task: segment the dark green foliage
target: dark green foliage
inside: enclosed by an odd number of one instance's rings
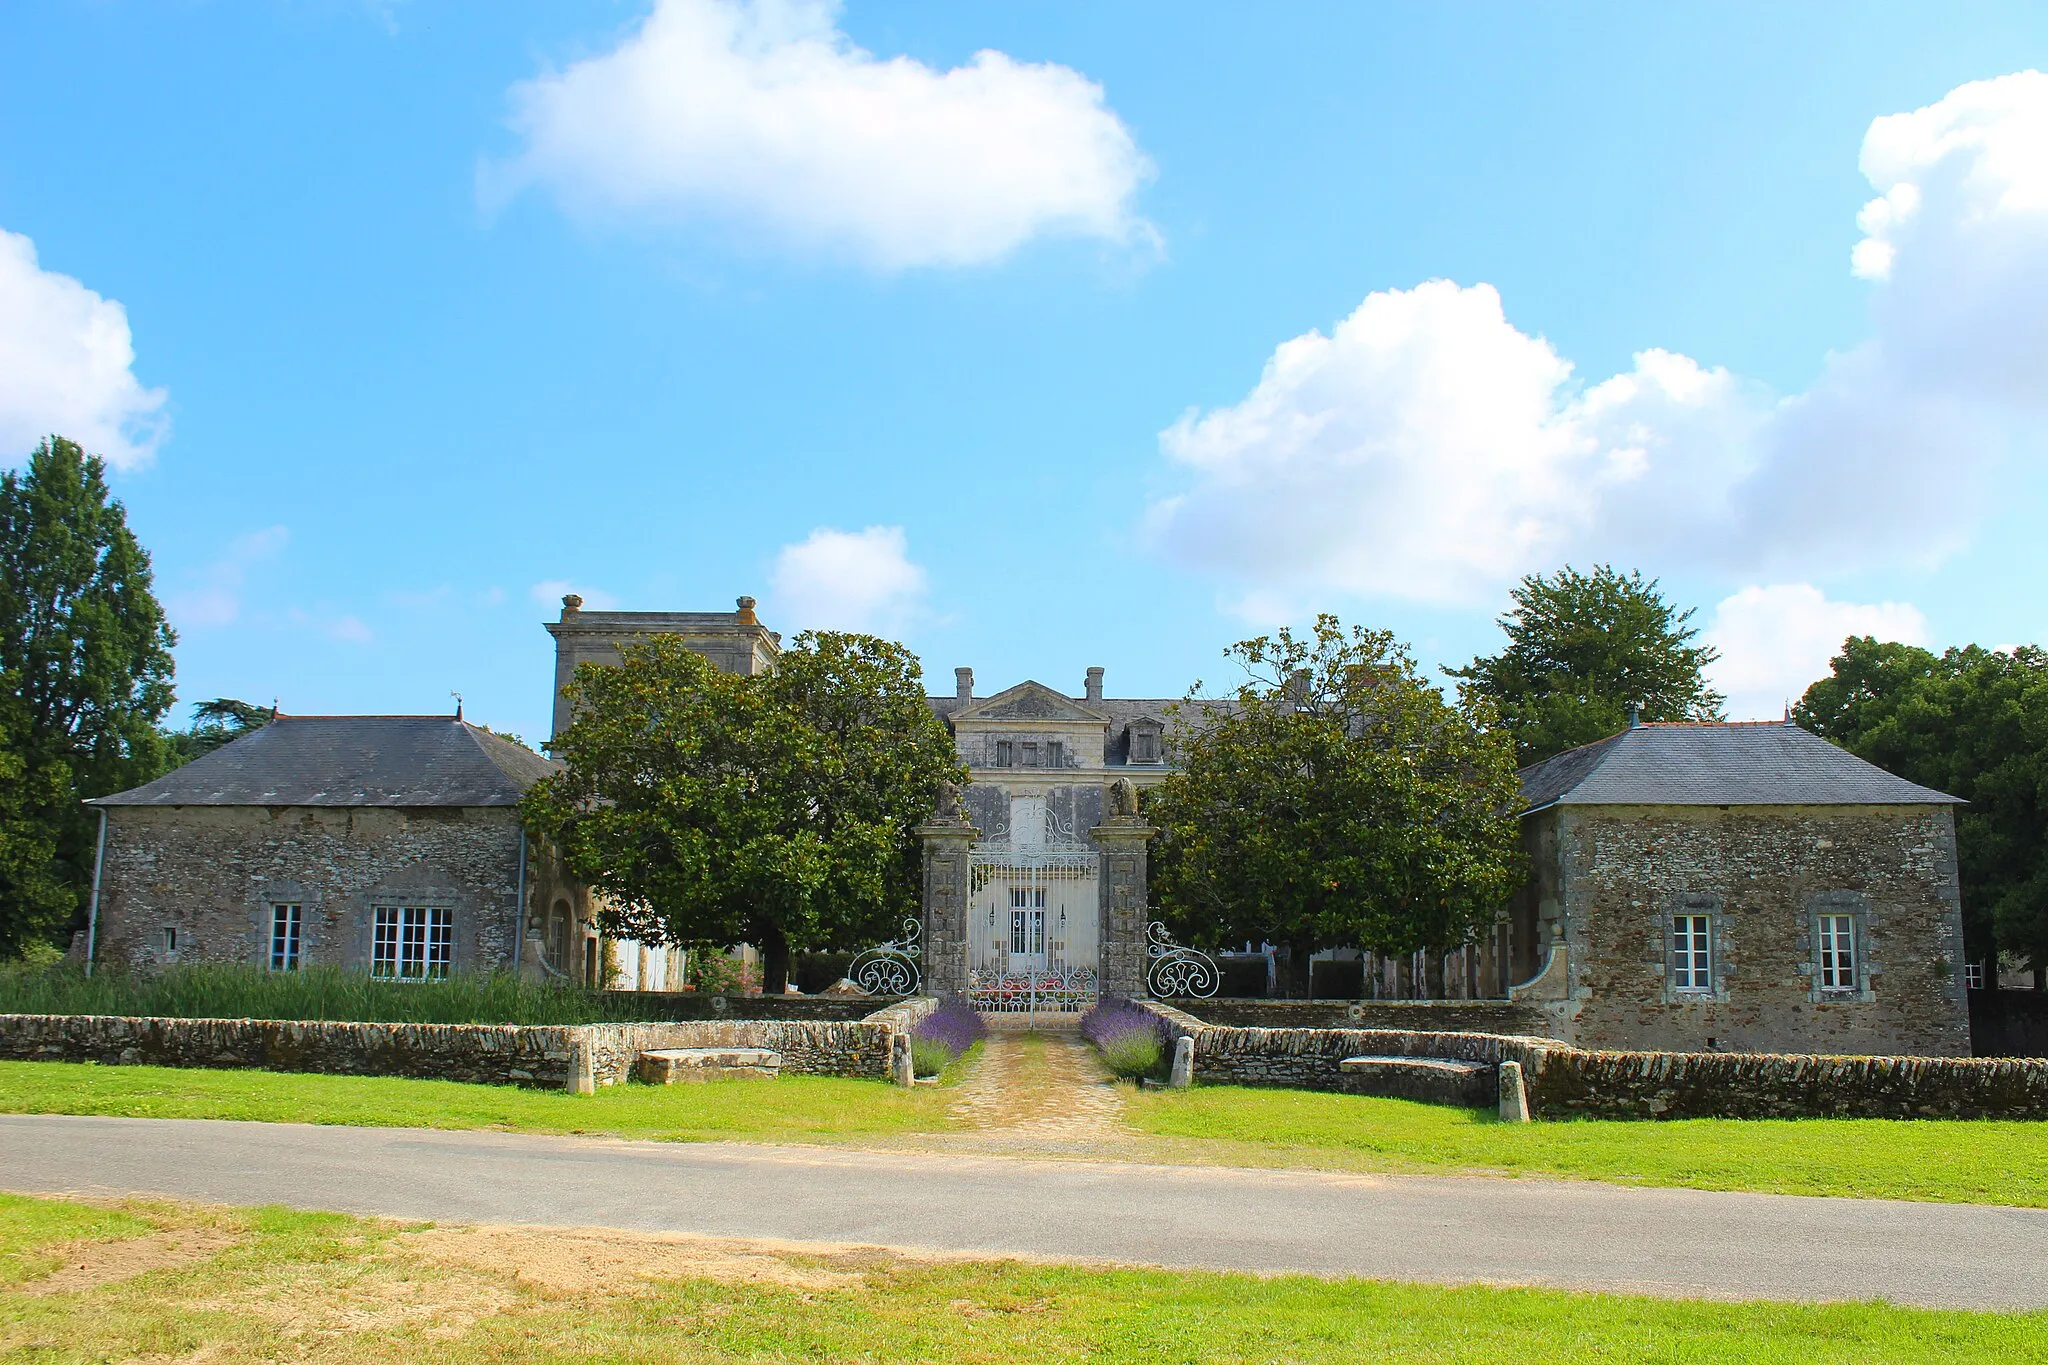
[[[1718,720],[1724,698],[1706,685],[1702,671],[1718,657],[1712,646],[1692,644],[1698,630],[1688,627],[1693,611],[1679,611],[1664,601],[1657,582],[1601,564],[1585,575],[1568,566],[1549,576],[1529,575],[1511,593],[1515,608],[1499,622],[1510,639],[1500,655],[1475,658],[1468,667],[1445,671],[1491,701],[1516,741],[1517,763],[1524,766],[1615,733],[1626,727],[1631,705],[1645,721]]]
[[[1150,795],[1145,812],[1161,829],[1153,881],[1174,928],[1204,944],[1265,940],[1290,946],[1288,995],[1306,996],[1310,955],[1325,946],[1363,946],[1386,954],[1461,946],[1494,922],[1521,872],[1514,813],[1518,798],[1512,748],[1483,697],[1462,697],[1454,704],[1420,678],[1409,654],[1386,633],[1344,628],[1327,614],[1318,618],[1311,641],[1286,632],[1242,643],[1227,651],[1248,673],[1227,706],[1212,709],[1180,744],[1174,772]],[[1205,705],[1192,693],[1184,706]]]
[[[270,722],[276,715],[276,708],[229,698],[216,698],[195,704],[192,709],[192,724],[188,730],[164,732],[167,754],[166,771],[213,751]]]
[[[1999,653],[1972,646],[1950,649],[1939,657],[1924,649],[1862,637],[1847,639],[1828,676],[1812,685],[1793,711],[1797,722],[1891,772],[1969,801],[1955,812],[1967,951],[1974,961],[2000,949],[2025,957],[2038,972],[2048,967],[2048,653],[2030,646]]]
[[[172,703],[172,633],[153,594],[149,558],[126,524],[124,508],[109,495],[103,462],[70,441],[53,436],[33,452],[26,471],[0,473],[0,676],[19,704],[0,720],[10,771],[0,771],[0,815],[19,868],[51,849],[47,872],[0,872],[0,956],[16,954],[31,940],[55,940],[82,914],[95,846],[96,817],[78,802],[143,782],[163,771],[167,753],[157,725]]]
[[[902,647],[870,636],[807,631],[784,650],[773,674],[750,677],[724,673],[670,637],[628,647],[619,667],[583,666],[569,688],[577,719],[551,746],[567,770],[535,786],[524,804],[529,825],[555,839],[574,873],[607,894],[611,932],[711,949],[745,941],[763,950],[763,990],[777,995],[785,985],[791,949],[855,948],[885,936],[918,907],[914,827],[931,812],[940,782],[963,779],[949,735],[928,707],[916,659]]]

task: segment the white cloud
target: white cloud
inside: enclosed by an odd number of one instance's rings
[[[1868,604],[1832,601],[1815,585],[1801,583],[1747,587],[1720,602],[1701,639],[1722,654],[1709,673],[1711,683],[1728,697],[1728,714],[1735,719],[1771,719],[1782,715],[1785,705],[1797,701],[1810,683],[1828,674],[1830,661],[1848,637],[1869,635],[1882,640],[1925,646],[1929,637],[1924,615],[1912,604],[1895,602]]]
[[[871,526],[857,533],[819,527],[805,540],[781,548],[771,578],[771,616],[792,630],[819,629],[862,631],[887,635],[902,634],[922,610],[927,583],[925,571],[908,558],[906,536],[901,527]]]
[[[1065,66],[1019,62],[997,51],[980,51],[965,65],[941,72],[904,56],[882,59],[855,46],[835,25],[837,6],[825,0],[657,0],[652,15],[615,49],[515,86],[513,125],[527,143],[519,157],[482,175],[487,197],[503,197],[533,183],[548,187],[572,212],[602,218],[662,222],[710,220],[793,247],[843,253],[879,269],[965,265],[997,259],[1037,235],[1071,235],[1126,242],[1153,236],[1131,202],[1152,168],[1096,83]]]
[[[277,525],[236,538],[218,560],[191,576],[188,586],[167,595],[166,609],[175,627],[182,631],[218,628],[235,623],[242,615],[244,589],[250,570],[280,553],[289,541],[288,527]]]
[[[1169,559],[1219,575],[1250,600],[1336,591],[1437,601],[1484,601],[1515,575],[1570,559],[1613,558],[1663,571],[1676,567],[1806,576],[1880,562],[1931,562],[1965,541],[1982,497],[1981,481],[2015,437],[2048,435],[2048,76],[2031,72],[1961,87],[1935,106],[1875,121],[1864,143],[1863,168],[1883,197],[1865,208],[1853,269],[1873,282],[1873,335],[1853,351],[1830,357],[1812,388],[1785,399],[1675,352],[1643,350],[1630,371],[1584,388],[1549,342],[1515,328],[1492,287],[1436,282],[1373,294],[1327,335],[1315,330],[1280,345],[1251,394],[1235,405],[1185,416],[1160,438],[1185,486],[1149,509],[1149,538]]]
[[[28,237],[0,230],[0,463],[21,460],[48,434],[65,435],[122,470],[146,465],[167,430],[165,389],[143,389],[133,372],[134,350],[125,309],[116,301],[105,299],[69,276],[40,269],[34,244]]]
[[[618,599],[610,593],[593,587],[577,585],[566,579],[552,579],[535,583],[530,590],[530,599],[545,610],[560,611],[563,596],[573,593],[582,596],[584,607],[591,610],[610,610],[618,608]]]

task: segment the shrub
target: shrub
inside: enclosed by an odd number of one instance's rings
[[[199,1018],[242,1018],[365,1022],[571,1024],[635,1020],[645,1011],[630,995],[606,995],[578,987],[524,982],[510,975],[459,975],[426,984],[376,980],[362,972],[322,966],[284,973],[239,964],[188,964],[149,972],[129,971],[103,964],[91,978],[75,967],[0,966],[0,1013],[81,1014]]]
[[[1105,1000],[1087,1012],[1081,1019],[1082,1035],[1095,1045],[1105,1064],[1115,1076],[1127,1079],[1159,1074],[1168,1055],[1166,1034],[1162,1023],[1155,1015],[1125,1000]]]
[[[950,999],[919,1021],[910,1032],[914,1072],[921,1076],[935,1076],[970,1047],[986,1036],[986,1025],[978,1013],[960,1001]]]

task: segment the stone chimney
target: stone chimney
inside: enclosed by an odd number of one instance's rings
[[[956,677],[956,695],[959,706],[963,707],[971,703],[973,696],[974,673],[972,667],[957,667],[955,671]]]
[[[1086,669],[1085,700],[1091,704],[1100,704],[1103,699],[1103,688],[1104,668],[1097,666]]]

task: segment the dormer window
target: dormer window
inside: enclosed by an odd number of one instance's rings
[[[1156,722],[1140,721],[1130,725],[1130,743],[1128,762],[1135,764],[1153,764],[1161,761],[1161,728]]]

